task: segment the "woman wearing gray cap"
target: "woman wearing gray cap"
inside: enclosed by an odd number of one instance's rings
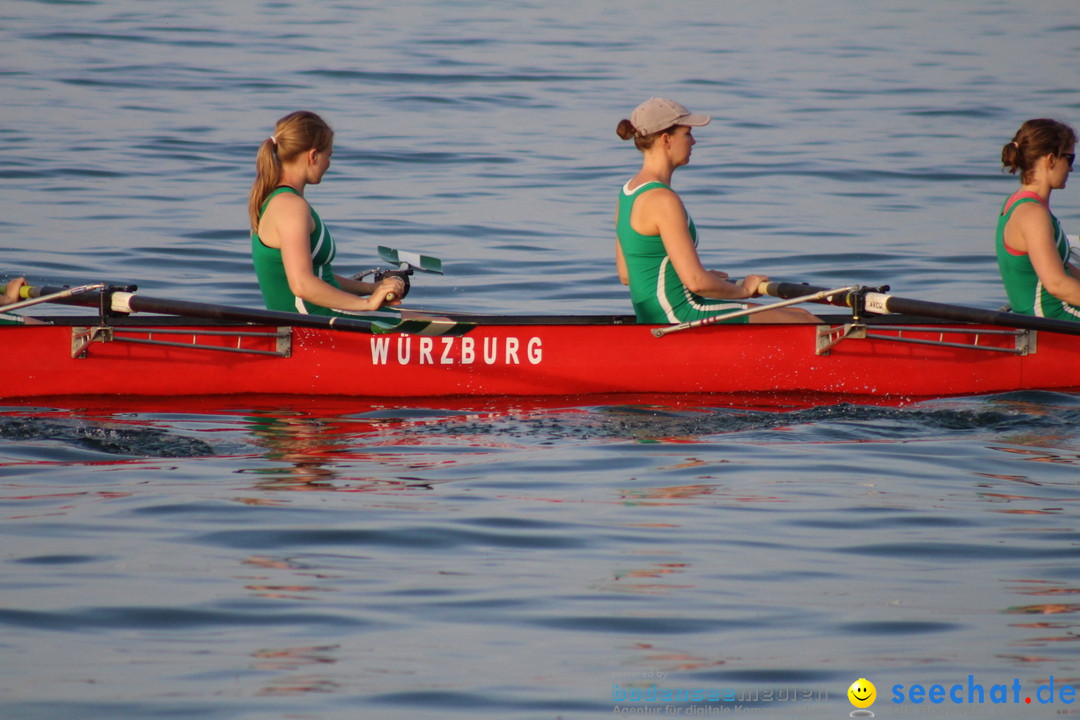
[[[616,261],[620,281],[629,286],[634,309],[639,322],[653,324],[680,323],[739,311],[752,306],[737,301],[755,296],[759,283],[768,279],[765,275],[749,274],[738,283],[730,281],[726,273],[704,268],[697,252],[697,231],[679,196],[670,186],[674,169],[688,163],[695,142],[690,129],[708,124],[711,117],[690,113],[683,105],[667,99],[651,98],[637,107],[629,118],[618,123],[617,132],[624,141],[633,138],[644,159],[641,170],[623,186],[619,196],[616,215]],[[817,322],[812,314],[797,308],[782,308],[740,317],[730,321],[745,323]]]

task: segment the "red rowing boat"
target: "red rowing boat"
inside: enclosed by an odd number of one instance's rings
[[[171,317],[89,317],[51,317],[52,324],[1,326],[0,397],[7,399],[81,395],[158,396],[277,394],[332,397],[527,396],[668,393],[830,394],[906,398],[983,394],[1025,389],[1071,389],[1080,387],[1080,337],[1053,332],[891,316],[853,323],[851,317],[826,317],[822,325],[711,325],[659,337],[629,317],[465,317],[467,333],[431,336],[401,332],[361,333],[325,328],[213,321]]]
[[[46,316],[48,323],[0,326],[0,400],[69,396],[157,397],[168,396],[275,395],[383,398],[703,394],[773,397],[828,394],[869,399],[908,399],[996,393],[1019,390],[1070,390],[1080,388],[1080,324],[904,299],[864,288],[824,289],[771,282],[760,289],[788,304],[810,299],[850,308],[849,315],[821,316],[821,324],[709,324],[712,320],[667,327],[639,325],[630,316],[520,316],[460,315],[411,319],[391,325],[377,319],[327,318],[139,296],[131,290],[95,285],[69,289],[25,288],[26,304],[50,301],[98,308],[97,316]]]

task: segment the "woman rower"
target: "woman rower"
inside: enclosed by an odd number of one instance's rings
[[[398,305],[404,290],[404,283],[397,277],[388,277],[378,283],[369,283],[336,275],[331,266],[336,254],[334,241],[318,215],[303,196],[306,186],[320,183],[330,164],[334,132],[317,114],[298,110],[278,120],[273,134],[260,145],[256,160],[257,174],[250,194],[249,211],[252,234],[252,255],[259,284],[267,309],[322,315],[333,315],[374,311],[388,305]]]
[[[1070,248],[1065,234],[1049,206],[1051,191],[1065,187],[1075,159],[1076,133],[1068,125],[1049,119],[1034,119],[1026,121],[1000,153],[1003,165],[1012,175],[1019,171],[1021,187],[1006,200],[999,215],[996,233],[996,255],[1003,283],[1013,312],[1051,318],[1080,320],[1080,269],[1070,261]]]
[[[768,279],[766,275],[748,274],[738,283],[730,281],[726,273],[704,268],[697,252],[697,231],[679,196],[670,186],[674,169],[688,164],[695,141],[690,128],[709,124],[711,117],[691,113],[683,106],[671,100],[652,98],[637,107],[629,118],[618,123],[617,134],[624,140],[633,139],[644,158],[641,170],[623,186],[619,195],[616,214],[616,263],[620,281],[629,287],[638,322],[655,324],[678,323],[732,313],[754,306],[736,301],[758,296],[758,285]],[[817,322],[817,317],[799,308],[781,308],[739,317],[728,322],[774,323]]]

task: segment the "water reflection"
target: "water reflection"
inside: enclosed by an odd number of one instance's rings
[[[348,450],[341,439],[341,426],[300,414],[282,414],[251,416],[249,426],[254,442],[266,450],[265,459],[278,463],[280,467],[260,468],[256,472],[265,478],[258,483],[262,489],[289,489],[296,490],[313,489],[334,490],[333,481],[340,477],[340,457]]]
[[[738,492],[710,484],[688,484],[647,488],[628,488],[619,491],[619,500],[627,505],[655,506],[683,504],[677,501],[714,499],[718,502],[729,502],[755,504],[760,503],[777,503],[790,502],[790,500],[775,495],[748,493],[744,489]]]
[[[640,567],[614,570],[610,581],[599,585],[597,589],[604,592],[611,592],[637,594],[662,595],[677,590],[693,589],[696,585],[687,583],[662,582],[684,573],[691,567],[691,563],[679,562],[655,562]]]
[[[250,653],[253,660],[252,669],[280,673],[293,672],[313,666],[333,665],[339,661],[337,654],[340,649],[340,645],[324,645],[261,649]],[[300,674],[276,678],[259,690],[257,694],[263,696],[292,695],[310,693],[328,693],[340,690],[340,685],[336,680],[315,674]]]
[[[262,467],[249,471],[261,477],[256,487],[263,490],[282,491],[368,492],[401,489],[430,489],[429,482],[414,477],[355,475],[349,472],[356,464],[368,462],[400,468],[393,454],[381,452],[363,452],[362,447],[386,444],[388,436],[396,438],[389,442],[400,443],[402,438],[393,434],[406,430],[401,423],[383,420],[371,421],[346,416],[329,417],[285,411],[280,413],[251,416],[248,424],[253,442],[266,451],[263,458],[276,464],[272,467]],[[414,470],[417,464],[410,462],[408,466]]]
[[[628,662],[629,667],[644,668],[655,668],[667,673],[692,672],[712,669],[726,664],[729,659],[721,656],[709,657],[670,647],[664,647],[651,643],[642,642],[633,644],[627,651],[634,658]]]
[[[1021,460],[1033,462],[1069,465],[1080,465],[1080,454],[1051,449],[1068,445],[1074,438],[1061,435],[1047,434],[1030,434],[1021,437],[1015,436],[1009,437],[1010,442],[1040,447],[1045,449],[1035,450],[1024,447],[990,446],[992,450],[1019,456]]]
[[[336,588],[318,584],[318,581],[339,579],[333,575],[316,571],[316,566],[289,558],[278,558],[270,556],[254,555],[243,558],[242,562],[246,567],[266,571],[256,575],[236,576],[245,583],[243,588],[256,596],[271,599],[308,601],[317,599],[315,594],[320,593],[334,592]],[[284,573],[287,577],[281,578]]]
[[[1004,612],[1009,616],[1018,616],[1016,622],[1009,622],[1010,627],[1031,631],[1024,638],[1012,642],[1012,647],[1029,648],[1054,648],[1066,643],[1068,653],[1076,652],[1071,643],[1080,642],[1080,603],[1060,602],[1037,602],[1007,607]],[[1021,595],[1040,598],[1068,599],[1080,595],[1080,588],[1049,581],[1031,579],[1018,581],[1010,590]],[[1012,656],[1023,662],[1044,662],[1061,659],[1030,655]],[[1039,616],[1053,617],[1053,620],[1039,620]]]

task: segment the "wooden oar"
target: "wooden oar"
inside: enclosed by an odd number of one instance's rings
[[[904,298],[878,291],[865,290],[843,292],[834,295],[830,294],[815,301],[840,306],[861,309],[874,314],[897,313],[953,321],[1047,331],[1080,336],[1080,322],[1032,316],[1009,312],[975,308]],[[794,283],[762,282],[758,289],[759,293],[786,299],[801,297],[826,292],[822,288]],[[856,303],[860,303],[862,307],[856,308]]]
[[[186,301],[155,298],[139,295],[133,292],[112,290],[106,292],[108,299],[108,310],[118,313],[132,313],[143,312],[213,320],[237,321],[251,323],[330,329],[367,333],[407,332],[418,335],[465,335],[475,325],[436,317],[426,318],[403,318],[398,322],[380,318],[329,317]],[[101,303],[100,293],[89,296],[84,294],[56,299],[55,302],[98,308]],[[50,287],[23,287],[20,294],[28,298],[39,298],[66,293],[66,288]]]

